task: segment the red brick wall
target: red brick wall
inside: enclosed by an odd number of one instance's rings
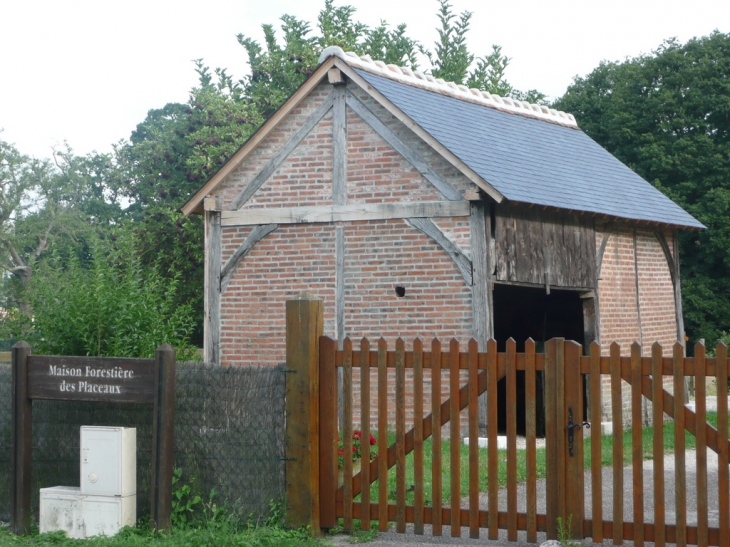
[[[260,241],[240,263],[227,288],[221,295],[221,360],[223,365],[274,365],[285,362],[285,301],[302,292],[315,294],[324,300],[325,333],[334,333],[335,248],[334,227],[327,224],[307,225],[283,225]],[[249,229],[223,228],[224,245],[223,262]]]
[[[617,228],[608,241],[603,258],[600,278],[598,285],[600,308],[600,329],[602,354],[608,356],[612,342],[617,342],[621,345],[622,355],[630,355],[632,342],[643,341],[642,353],[645,357],[651,355],[651,345],[655,342],[662,344],[665,354],[671,354],[672,346],[677,339],[674,296],[674,291],[667,262],[658,240],[650,230],[636,229],[636,271],[634,260],[633,226],[625,225]],[[603,421],[611,421],[610,378],[604,377],[603,382]],[[623,405],[624,421],[628,423],[630,412],[630,386],[623,382]],[[641,315],[641,333],[639,329],[639,318],[636,301],[636,274],[637,269]],[[668,230],[665,234],[671,250],[672,246],[672,234]],[[597,233],[597,247],[601,243],[603,232]],[[665,381],[668,387],[672,381]]]

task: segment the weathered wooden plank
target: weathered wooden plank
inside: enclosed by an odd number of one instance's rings
[[[399,533],[405,533],[406,529],[405,512],[405,500],[406,478],[405,473],[406,469],[405,460],[405,369],[404,365],[405,355],[405,345],[402,338],[398,338],[396,342],[396,365],[395,369],[396,391],[396,531]]]
[[[675,467],[675,495],[676,529],[677,534],[676,543],[679,547],[686,547],[687,543],[686,504],[686,491],[685,434],[684,405],[684,362],[683,355],[684,349],[681,344],[677,343],[673,345],[674,366],[673,385],[674,389]]]
[[[377,133],[400,154],[425,178],[432,184],[449,200],[463,200],[461,194],[444,178],[432,169],[430,165],[396,135],[363,103],[353,94],[349,90],[346,99],[347,105],[367,123]]]
[[[450,421],[450,490],[452,507],[459,507],[461,496],[461,479],[460,452],[461,439],[460,430],[459,397],[460,380],[459,359],[459,342],[453,338],[450,343],[449,355],[450,365],[449,371]],[[458,512],[452,510],[452,516],[450,524],[451,530],[451,537],[461,537],[461,527]]]
[[[423,431],[423,342],[418,337],[414,342],[413,354],[414,364],[413,381],[414,429],[414,534],[423,536],[424,530],[424,504],[425,500],[424,483],[424,454]]]
[[[496,253],[498,258],[496,276],[499,281],[545,286],[566,287],[595,287],[596,272],[595,265],[595,232],[591,217],[560,211],[547,211],[521,204],[503,204],[497,207]]]
[[[337,414],[338,403],[337,376],[335,360],[336,343],[327,337],[321,337],[320,342],[321,349],[320,353],[319,400],[319,419],[320,433],[319,438],[320,516],[320,527],[326,529],[334,528],[337,524],[335,504],[336,492],[338,488],[338,477],[337,439],[338,435]],[[350,481],[352,481],[352,432],[348,438],[345,434],[343,441],[345,446],[350,445],[349,453],[345,447],[344,461],[350,468]]]
[[[494,240],[492,234],[492,209],[491,204],[486,204],[484,214],[485,236],[485,253],[486,273],[485,277],[486,283],[486,298],[487,320],[486,333],[487,341],[494,337],[494,324],[493,315],[494,311],[493,300],[493,289],[494,285],[493,281],[494,261]],[[479,416],[480,436],[486,437],[487,433],[487,421],[488,410],[487,395],[486,393],[479,396]],[[480,348],[483,352],[486,348],[486,345]]]
[[[165,343],[156,349],[153,386],[155,394],[153,409],[152,447],[152,461],[150,497],[151,504],[150,523],[152,529],[158,532],[169,531],[172,525],[173,471],[174,434],[175,414],[175,370],[176,362],[175,351],[169,344]]]
[[[548,539],[557,539],[557,519],[560,515],[559,510],[559,489],[558,462],[557,453],[559,449],[557,445],[558,436],[562,432],[563,424],[558,422],[559,418],[557,410],[557,389],[558,381],[562,382],[562,377],[559,378],[557,368],[557,339],[551,339],[545,345],[545,425],[546,447],[546,471],[546,513],[548,525],[546,530]]]
[[[527,542],[532,543],[537,543],[537,492],[536,488],[537,478],[536,439],[536,382],[535,359],[535,341],[531,338],[525,342],[525,372],[526,430],[526,518]]]
[[[343,404],[342,421],[343,443],[343,489],[344,519],[343,526],[345,530],[352,531],[353,527],[352,504],[353,499],[352,490],[353,464],[352,457],[353,424],[352,363],[352,341],[347,337],[343,342],[344,353],[342,395]],[[361,443],[362,463],[361,468],[369,467],[369,437],[365,437],[361,428]]]
[[[220,364],[220,342],[221,314],[220,306],[221,292],[221,213],[214,211],[205,211],[205,292],[204,335],[204,346],[205,362],[209,364]]]
[[[488,363],[487,370],[488,394],[487,398],[488,406],[488,415],[487,424],[488,442],[487,446],[488,454],[488,524],[489,530],[488,535],[489,539],[499,539],[498,520],[499,487],[498,478],[499,467],[498,452],[498,427],[497,384],[498,380],[497,359],[497,342],[493,339],[489,339],[487,349],[487,359]]]
[[[516,429],[517,421],[517,388],[515,359],[516,353],[516,341],[512,338],[508,338],[506,345],[505,369],[506,383],[506,414],[507,436],[507,477],[508,541],[517,541],[517,522],[516,518],[517,510],[517,433]]]
[[[362,338],[360,346],[359,365],[360,370],[361,392],[361,410],[360,414],[361,418],[361,430],[363,439],[370,439],[370,368],[369,364],[370,358],[370,343],[366,338]],[[370,507],[370,463],[369,460],[362,465],[360,474],[362,487],[360,492],[362,507]],[[361,528],[364,530],[370,530],[370,513],[368,509],[361,518]]]
[[[543,238],[545,239],[543,257],[543,279],[540,280],[549,294],[550,285],[557,285],[556,262],[556,254],[562,253],[562,218],[555,214],[552,214],[548,211],[542,211],[543,224],[542,228]]]
[[[95,357],[41,356],[29,356],[27,365],[28,395],[31,399],[41,399],[89,401],[125,403],[153,403],[156,396],[154,389],[154,377],[155,363],[154,359],[142,359]]]
[[[19,535],[29,534],[31,530],[31,513],[32,429],[32,401],[29,397],[28,390],[28,358],[31,353],[31,347],[26,341],[20,341],[13,345],[12,350],[11,429],[11,448],[10,499],[11,528],[14,534]]]
[[[473,277],[472,290],[472,302],[474,318],[473,334],[479,345],[480,349],[484,352],[489,335],[491,319],[491,311],[488,306],[488,286],[490,278],[487,261],[486,216],[486,202],[471,202],[470,227],[470,246],[472,254]]]
[[[465,217],[470,215],[469,201],[433,201],[427,202],[381,203],[360,203],[345,205],[288,207],[246,209],[239,211],[224,211],[220,213],[223,226],[238,226],[268,224],[292,224],[323,223],[397,219],[452,217]]]
[[[615,341],[610,347],[611,400],[612,412],[613,444],[613,452],[612,456],[613,462],[613,532],[612,536],[614,545],[623,545],[623,539],[623,425],[622,402],[621,367],[620,347]]]
[[[642,346],[636,342],[631,345],[631,399],[632,455],[633,502],[634,544],[638,547],[643,547],[644,541],[643,533],[644,517],[643,466],[642,425],[641,365]]]
[[[718,484],[719,498],[718,502],[719,512],[719,530],[730,530],[730,466],[728,444],[728,385],[727,346],[723,343],[719,343],[716,349],[716,371],[718,428]],[[730,533],[721,535],[719,546],[724,547],[730,547]]]
[[[652,409],[653,422],[655,426],[653,430],[653,436],[654,510],[655,536],[653,541],[657,547],[663,547],[665,543],[665,497],[664,474],[664,428],[659,425],[664,423],[663,394],[662,348],[659,343],[653,343],[652,348],[652,390],[653,394]]]
[[[336,318],[337,336],[340,347],[346,336],[345,325],[345,299],[344,295],[345,289],[345,226],[339,225],[335,227],[335,312]]]
[[[333,88],[332,94],[333,100],[332,137],[333,145],[333,184],[332,193],[333,203],[337,205],[345,205],[347,197],[347,186],[346,188],[347,176],[346,170],[347,162],[347,133],[346,110],[345,94],[346,88],[344,85],[338,85]]]
[[[592,532],[592,542],[597,543],[602,543],[603,537],[602,522],[603,518],[602,503],[603,494],[602,481],[602,437],[600,425],[601,421],[601,402],[600,345],[595,341],[590,344],[591,371],[590,376],[590,403],[592,427],[591,436],[591,498],[593,527]]]
[[[266,236],[274,231],[278,228],[278,224],[267,224],[254,227],[246,239],[228,260],[221,270],[220,275],[220,281],[221,293],[225,291],[236,269],[242,260],[254,247],[254,246]]]
[[[454,243],[428,218],[411,218],[406,221],[412,226],[430,238],[442,248],[455,264],[459,270],[467,285],[472,286],[472,262],[458,246]]]
[[[557,464],[558,515],[566,522],[568,516],[567,501],[569,494],[573,492],[568,487],[567,473],[568,469],[568,443],[566,426],[568,422],[568,402],[566,398],[570,392],[577,384],[566,385],[566,361],[565,348],[566,344],[564,339],[560,338],[555,343],[555,359],[556,387],[554,391],[555,397],[555,413],[558,432],[555,445],[557,448],[555,452]]]
[[[515,229],[515,273],[521,273],[521,277],[531,280],[533,280],[535,275],[533,257],[531,253],[534,243],[541,247],[541,242],[538,243],[541,233],[532,233],[533,225],[540,224],[540,220],[533,215],[535,211],[526,207],[514,207],[514,213],[516,221]],[[536,276],[540,276],[539,271]],[[539,266],[537,269],[542,270]]]
[[[432,342],[431,355],[432,414],[432,497],[433,517],[432,524],[433,536],[442,536],[442,461],[441,416],[441,346],[440,341],[434,338]]]
[[[468,376],[469,396],[468,415],[469,459],[469,516],[470,538],[475,539],[479,538],[479,446],[478,442],[479,432],[478,399],[478,372],[479,346],[477,340],[471,339],[468,346],[469,362]]]
[[[286,368],[297,372],[286,375],[286,465],[287,523],[294,527],[309,526],[316,531],[320,530],[319,501],[319,488],[320,482],[319,469],[319,368],[318,355],[328,347],[326,342],[320,344],[323,327],[323,302],[312,295],[304,294],[286,302]],[[332,344],[330,349],[334,350],[336,346]]]
[[[324,117],[333,106],[333,97],[331,93],[316,110],[309,115],[309,116],[282,147],[278,151],[264,167],[248,184],[232,202],[231,208],[235,210],[241,208],[260,188],[276,170],[286,159],[289,155]]]
[[[387,514],[388,496],[388,482],[387,478],[388,472],[387,450],[388,444],[387,427],[388,429],[388,406],[387,396],[388,392],[387,371],[387,344],[384,338],[381,337],[378,342],[378,439],[379,450],[377,458],[378,462],[378,508],[380,516]],[[379,518],[379,531],[387,531],[388,527],[388,519]]]
[[[707,442],[706,429],[703,425],[707,422],[706,407],[705,348],[704,344],[697,343],[694,351],[696,378],[695,393],[696,433],[696,465],[697,521],[698,536],[697,543],[698,547],[708,547],[708,504],[707,481]]]

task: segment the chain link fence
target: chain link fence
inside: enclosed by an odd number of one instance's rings
[[[197,363],[177,363],[176,374],[175,467],[183,470],[182,481],[191,485],[192,491],[207,501],[211,493],[215,492],[214,503],[225,504],[244,516],[268,514],[271,501],[282,499],[285,489],[285,376],[283,367],[212,367]],[[149,514],[149,497],[152,425],[152,405],[110,404],[35,400],[33,404],[33,445],[32,482],[34,494],[34,511],[38,512],[38,489],[58,485],[73,486],[79,484],[79,426],[84,425],[99,425],[137,427],[138,515]],[[8,522],[10,509],[11,366],[0,362],[0,520]]]

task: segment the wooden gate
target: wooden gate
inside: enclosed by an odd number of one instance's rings
[[[427,352],[419,339],[408,352],[400,338],[392,350],[382,338],[373,349],[365,338],[356,350],[348,338],[340,351],[335,340],[319,337],[318,470],[319,527],[332,529],[340,519],[347,530],[359,519],[364,530],[377,520],[379,530],[387,530],[391,521],[400,533],[412,522],[414,534],[442,535],[445,524],[455,538],[467,527],[471,538],[478,538],[482,529],[493,540],[505,529],[509,540],[518,540],[518,530],[525,530],[527,542],[536,542],[541,531],[550,539],[557,538],[559,521],[574,539],[592,537],[594,542],[632,540],[639,546],[645,542],[709,545],[730,545],[730,510],[728,500],[727,347],[718,345],[715,358],[705,358],[704,346],[697,345],[694,358],[683,358],[683,347],[675,344],[672,357],[664,357],[660,345],[651,346],[651,357],[643,357],[640,345],[633,344],[630,357],[622,357],[620,346],[613,344],[607,357],[594,342],[587,357],[577,343],[554,338],[537,354],[533,340],[526,341],[524,353],[517,353],[514,340],[508,340],[505,352],[498,352],[494,339],[482,353],[473,339],[464,350],[452,339],[447,350],[435,339]],[[338,484],[338,437],[343,439],[343,454],[352,453],[354,410],[359,411],[360,438],[366,441],[372,431],[377,436],[377,456],[368,464],[366,451],[360,472],[353,472],[352,458],[342,458],[342,485]],[[545,375],[545,426],[544,471],[537,466],[535,376],[541,370]],[[718,454],[718,524],[708,525],[707,447]],[[665,419],[673,419],[674,455],[674,500],[665,500],[664,445]],[[624,490],[624,391],[630,391],[630,462],[631,488]],[[609,378],[613,431],[608,440],[600,435],[602,378]],[[498,398],[497,381],[506,379],[506,451],[498,448],[497,427]],[[706,421],[705,376],[717,377],[717,429]],[[685,460],[686,432],[696,439],[696,483],[688,485]],[[478,448],[478,396],[487,395],[487,449]],[[525,450],[517,454],[517,405],[525,405]],[[685,406],[685,379],[688,375],[696,378],[696,412]],[[696,524],[687,525],[686,489],[697,490]],[[644,441],[643,397],[650,402],[654,428],[650,440]],[[653,489],[644,492],[644,455],[653,457]],[[524,510],[518,511],[518,461],[524,462]],[[343,369],[342,424],[338,424],[337,369]],[[465,414],[469,453],[462,471],[462,410]],[[584,432],[588,426],[583,407],[596,419],[584,455]],[[424,407],[424,383],[435,395],[448,385],[448,398],[434,397]],[[603,489],[613,492],[610,518],[604,518]],[[524,401],[517,401],[517,371],[525,374]],[[604,460],[611,460],[611,484],[603,484]],[[633,501],[633,516],[623,515],[625,495]],[[371,397],[377,395],[377,421],[371,422]],[[674,508],[674,523],[666,524],[666,507]],[[412,428],[406,430],[406,408],[412,408]],[[644,511],[644,496],[653,498],[653,511]],[[538,500],[538,480],[545,480],[544,498]],[[584,492],[591,492],[591,508],[584,510]],[[394,466],[394,493],[386,479]],[[500,487],[506,495],[506,508],[499,505]],[[395,393],[388,392],[389,375],[394,376]],[[468,488],[462,488],[462,472],[468,477]],[[449,443],[448,456],[442,457],[443,443]],[[448,424],[448,434],[442,439],[442,426]],[[411,400],[406,399],[407,386],[412,392]],[[430,457],[430,472],[423,464]],[[613,448],[602,449],[604,440]],[[452,502],[444,503],[445,493]]]

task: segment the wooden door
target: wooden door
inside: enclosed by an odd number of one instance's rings
[[[581,346],[575,342],[561,339],[553,339],[546,343],[545,376],[546,434],[547,522],[548,539],[557,539],[559,521],[565,527],[569,526],[571,538],[583,539],[584,509],[584,468],[583,433],[585,425],[583,398],[583,384],[581,374]]]

